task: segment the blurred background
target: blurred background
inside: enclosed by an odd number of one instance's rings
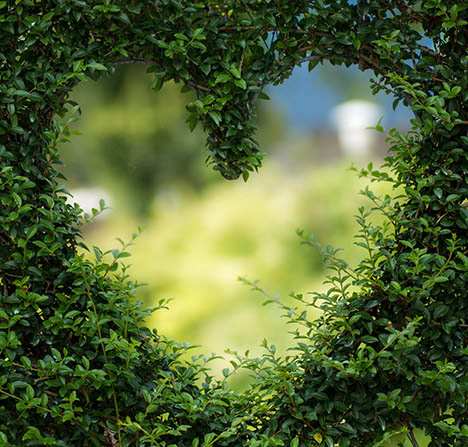
[[[190,133],[186,124],[185,104],[192,99],[189,94],[180,94],[180,86],[168,84],[158,94],[151,90],[152,79],[143,66],[126,66],[102,80],[82,83],[74,92],[72,99],[81,105],[81,118],[71,126],[76,135],[62,147],[63,171],[74,199],[88,212],[103,198],[109,207],[95,222],[84,227],[85,244],[106,249],[119,247],[117,236],[127,242],[140,224],[145,229],[130,251],[131,277],[148,285],[139,289],[139,299],[148,305],[155,305],[161,298],[172,299],[169,310],[157,311],[147,323],[169,338],[202,346],[198,352],[223,354],[226,348],[256,355],[261,353],[260,342],[265,338],[284,352],[293,342],[280,310],[272,306],[262,307],[263,298],[238,281],[239,275],[258,281],[270,294],[288,302],[290,292],[305,293],[322,290],[326,273],[318,252],[301,246],[295,230],[302,227],[306,234],[315,234],[321,244],[344,248],[344,258],[355,265],[363,255],[352,239],[358,227],[354,218],[359,206],[368,204],[359,193],[367,184],[348,169],[353,162],[358,168],[372,161],[379,166],[388,148],[383,135],[367,128],[381,122],[384,127],[406,127],[410,114],[401,106],[394,112],[391,105],[393,99],[383,96],[371,97],[368,75],[355,70],[326,65],[317,67],[311,74],[302,66],[283,84],[266,90],[272,101],[259,101],[259,137],[262,149],[269,154],[259,174],[251,176],[248,182],[223,180],[205,164],[204,135],[200,130]],[[246,378],[240,374],[234,386],[242,387]],[[215,374],[227,364],[220,361],[214,365]],[[372,185],[376,192],[385,193],[384,185]]]

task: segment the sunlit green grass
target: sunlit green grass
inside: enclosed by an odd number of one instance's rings
[[[367,183],[348,170],[346,164],[331,165],[313,168],[292,177],[272,160],[263,169],[262,175],[253,176],[247,184],[240,182],[214,184],[199,195],[175,189],[163,192],[155,198],[151,216],[133,250],[131,276],[149,285],[141,289],[140,296],[150,306],[162,298],[174,298],[170,305],[170,310],[157,312],[148,323],[170,338],[202,345],[204,351],[221,353],[227,348],[258,353],[261,340],[265,337],[284,351],[293,342],[279,310],[272,306],[262,307],[262,297],[254,294],[236,279],[241,275],[253,280],[260,280],[263,287],[273,295],[279,294],[286,300],[291,290],[303,293],[322,290],[326,272],[318,253],[313,249],[301,246],[295,230],[299,227],[309,234],[316,234],[321,243],[344,248],[344,257],[355,265],[365,252],[353,244],[353,236],[358,228],[354,215],[358,207],[368,202],[358,193]],[[98,223],[87,235],[87,242],[105,248],[116,246],[115,237],[128,238],[140,222],[120,208],[116,200],[116,208],[106,223]]]

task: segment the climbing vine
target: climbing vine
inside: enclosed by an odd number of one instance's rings
[[[459,0],[354,0],[154,0],[2,0],[0,9],[0,446],[240,446],[381,446],[393,437],[404,435],[413,447],[419,445],[414,429],[422,429],[431,438],[430,447],[462,447],[468,443],[468,175],[468,54],[468,4]],[[248,368],[257,379],[245,394],[230,391],[225,380],[212,379],[203,356],[184,361],[187,348],[143,326],[147,311],[134,299],[136,286],[122,264],[128,244],[106,253],[93,246],[94,261],[78,253],[81,226],[87,218],[79,208],[67,204],[64,180],[56,170],[59,143],[68,137],[66,115],[79,108],[69,100],[69,93],[81,81],[110,75],[118,64],[143,63],[154,76],[153,89],[158,90],[170,79],[180,84],[182,91],[192,90],[197,98],[187,105],[189,127],[201,125],[206,132],[208,163],[227,179],[244,178],[261,167],[263,155],[255,138],[255,105],[266,85],[282,83],[299,64],[308,63],[310,70],[323,61],[369,70],[374,75],[373,92],[385,91],[414,111],[410,133],[389,132],[391,147],[384,171],[368,166],[359,175],[394,184],[397,197],[379,197],[366,189],[372,208],[359,210],[358,244],[366,248],[366,257],[353,270],[332,247],[322,248],[314,239],[301,234],[304,243],[319,248],[330,268],[329,291],[311,298],[296,294],[297,308],[280,304],[297,329],[297,353],[283,359],[265,342],[266,354],[257,360],[238,355],[226,377],[240,368]],[[321,319],[309,320],[303,306],[323,309]],[[384,214],[384,224],[375,224],[374,213]]]

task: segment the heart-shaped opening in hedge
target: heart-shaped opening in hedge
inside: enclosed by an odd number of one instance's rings
[[[421,446],[414,429],[420,427],[431,437],[430,447],[464,446],[467,438],[467,340],[468,218],[466,74],[468,8],[463,2],[409,1],[386,4],[368,2],[236,0],[197,2],[173,0],[154,2],[83,2],[72,0],[40,3],[28,0],[15,3],[0,1],[0,161],[0,296],[0,445],[211,446],[321,445],[342,447],[383,445],[405,435],[410,446]],[[294,327],[298,327],[296,353],[284,359],[266,343],[267,354],[258,360],[237,356],[232,369],[248,368],[256,379],[246,394],[234,393],[207,374],[205,358],[182,359],[185,348],[144,327],[148,312],[132,300],[136,285],[119,265],[126,256],[125,244],[107,258],[96,248],[94,263],[77,254],[82,213],[66,203],[56,166],[59,159],[57,148],[66,130],[54,116],[67,113],[69,91],[87,77],[95,78],[121,63],[149,62],[155,75],[155,89],[172,79],[197,97],[188,106],[190,128],[200,123],[207,135],[211,166],[226,179],[247,178],[260,167],[263,154],[255,138],[255,104],[266,84],[282,82],[298,64],[308,61],[311,69],[324,60],[371,70],[378,76],[374,91],[385,90],[410,106],[415,115],[411,133],[390,132],[392,150],[386,162],[391,173],[369,167],[360,173],[377,181],[389,182],[405,192],[395,200],[365,192],[374,203],[373,210],[360,209],[358,241],[369,253],[354,270],[330,246],[321,250],[331,269],[330,289],[309,301],[297,294],[296,301],[323,309],[322,319],[314,323],[293,308],[285,308]],[[383,225],[370,218],[374,211],[386,216]],[[302,235],[304,244],[316,245],[315,240]]]

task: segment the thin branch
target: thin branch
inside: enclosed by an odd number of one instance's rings
[[[209,92],[212,90],[208,87],[206,87],[202,85],[196,84],[196,83],[192,81],[188,81],[187,83],[195,92],[196,90],[196,89],[208,92]]]
[[[419,447],[419,444],[413,432],[413,429],[411,428],[409,428],[407,435],[411,442],[413,446],[414,447]]]
[[[158,65],[153,61],[149,59],[131,59],[127,60],[124,60],[112,62],[113,65],[118,65],[137,64],[149,64]]]
[[[113,65],[121,65],[138,64],[143,64],[160,66],[156,62],[150,59],[140,58],[133,59],[123,60],[112,62]],[[192,81],[186,81],[187,84],[196,94],[198,90],[208,92],[212,90],[205,86],[197,84]],[[178,78],[185,82],[186,80]]]
[[[438,54],[435,51],[423,45],[419,45],[419,49],[433,56],[435,56]]]
[[[303,58],[302,58],[295,61],[295,65],[299,65],[305,62],[315,61],[320,60],[325,58],[321,56],[308,56]],[[334,60],[338,61],[349,62],[349,59],[344,57],[342,58],[334,58]]]
[[[255,26],[241,26],[233,25],[230,25],[226,26],[222,26],[218,27],[218,30],[223,31],[235,31],[254,30],[258,30],[259,28]],[[265,31],[269,31],[269,29],[265,29]],[[276,28],[271,30],[275,30],[276,32]]]

